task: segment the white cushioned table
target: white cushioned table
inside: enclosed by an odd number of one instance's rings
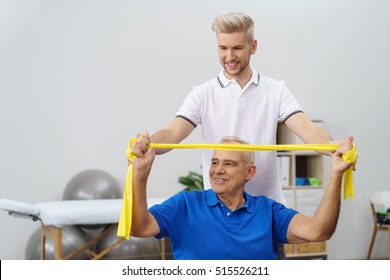
[[[95,243],[117,227],[122,206],[122,199],[103,199],[81,200],[71,200],[51,201],[34,204],[30,204],[18,201],[2,198],[0,201],[0,209],[7,211],[11,215],[18,217],[28,217],[35,221],[39,220],[41,223],[41,259],[45,259],[45,242],[47,237],[53,239],[55,246],[55,259],[70,259],[81,250],[89,254],[92,259],[100,259],[124,239],[119,237],[115,242],[100,252],[94,252],[89,248],[91,244]],[[82,246],[74,250],[66,256],[62,256],[62,228],[66,226],[77,225],[103,225],[105,224],[110,225],[97,236],[90,240]],[[149,206],[159,203],[165,200],[161,198],[152,198],[147,201]],[[162,260],[165,254],[164,247],[162,247]]]

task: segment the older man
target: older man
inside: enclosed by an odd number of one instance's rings
[[[153,236],[157,238],[170,237],[172,244],[174,259],[275,259],[277,255],[277,248],[279,243],[296,243],[327,240],[332,236],[337,224],[340,207],[340,191],[344,171],[350,167],[353,163],[347,163],[342,159],[342,154],[351,150],[352,146],[352,136],[340,142],[338,149],[332,156],[332,167],[328,186],[321,203],[313,217],[308,217],[273,200],[264,196],[252,196],[244,191],[245,185],[256,174],[255,156],[253,152],[246,152],[218,150],[214,151],[209,172],[209,178],[213,189],[193,192],[180,192],[159,205],[154,206],[148,209],[146,191],[148,178],[155,155],[155,150],[149,147],[147,152],[132,161],[134,168],[133,178],[134,196],[133,224],[131,234],[138,237],[148,237]],[[220,143],[248,144],[237,137],[230,136],[222,139]],[[137,149],[136,145],[132,148]]]

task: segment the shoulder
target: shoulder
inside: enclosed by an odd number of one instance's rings
[[[269,87],[271,86],[274,87],[279,87],[281,88],[285,86],[285,82],[282,80],[278,80],[274,78],[272,78],[261,73],[259,73],[260,77],[260,85],[265,85]]]
[[[279,202],[278,202],[271,198],[261,195],[259,196],[253,196],[253,199],[257,207],[261,207],[263,209],[268,209],[273,212],[278,212],[285,209],[289,209],[286,206]]]
[[[164,202],[165,203],[173,203],[171,202],[178,204],[185,204],[187,205],[192,204],[196,201],[204,200],[205,198],[205,190],[195,191],[186,191],[184,190],[179,192]]]
[[[275,200],[268,197],[261,195],[257,195],[259,196],[253,196],[253,197],[255,204],[260,205],[265,205],[271,207],[275,204],[279,203],[275,201]]]
[[[214,91],[217,89],[221,89],[224,87],[218,79],[218,76],[216,76],[208,80],[203,83],[197,85],[193,87],[194,90],[200,92],[204,92],[212,90]]]

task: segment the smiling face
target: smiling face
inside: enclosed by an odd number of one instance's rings
[[[256,169],[254,164],[247,161],[243,152],[219,150],[216,150],[213,155],[209,172],[209,178],[214,192],[219,195],[228,196],[241,196],[247,181],[253,177]]]
[[[237,32],[233,33],[217,33],[218,49],[219,60],[225,71],[225,76],[230,79],[235,79],[238,81],[244,79],[249,79],[251,75],[251,70],[249,65],[250,61],[250,56],[256,52],[257,47],[257,43],[256,39],[251,42],[248,41],[248,35],[244,32]]]

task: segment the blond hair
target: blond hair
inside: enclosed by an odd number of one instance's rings
[[[213,20],[212,26],[212,30],[218,33],[226,33],[245,32],[250,43],[254,40],[254,23],[251,17],[243,13],[229,13],[218,17]]]

